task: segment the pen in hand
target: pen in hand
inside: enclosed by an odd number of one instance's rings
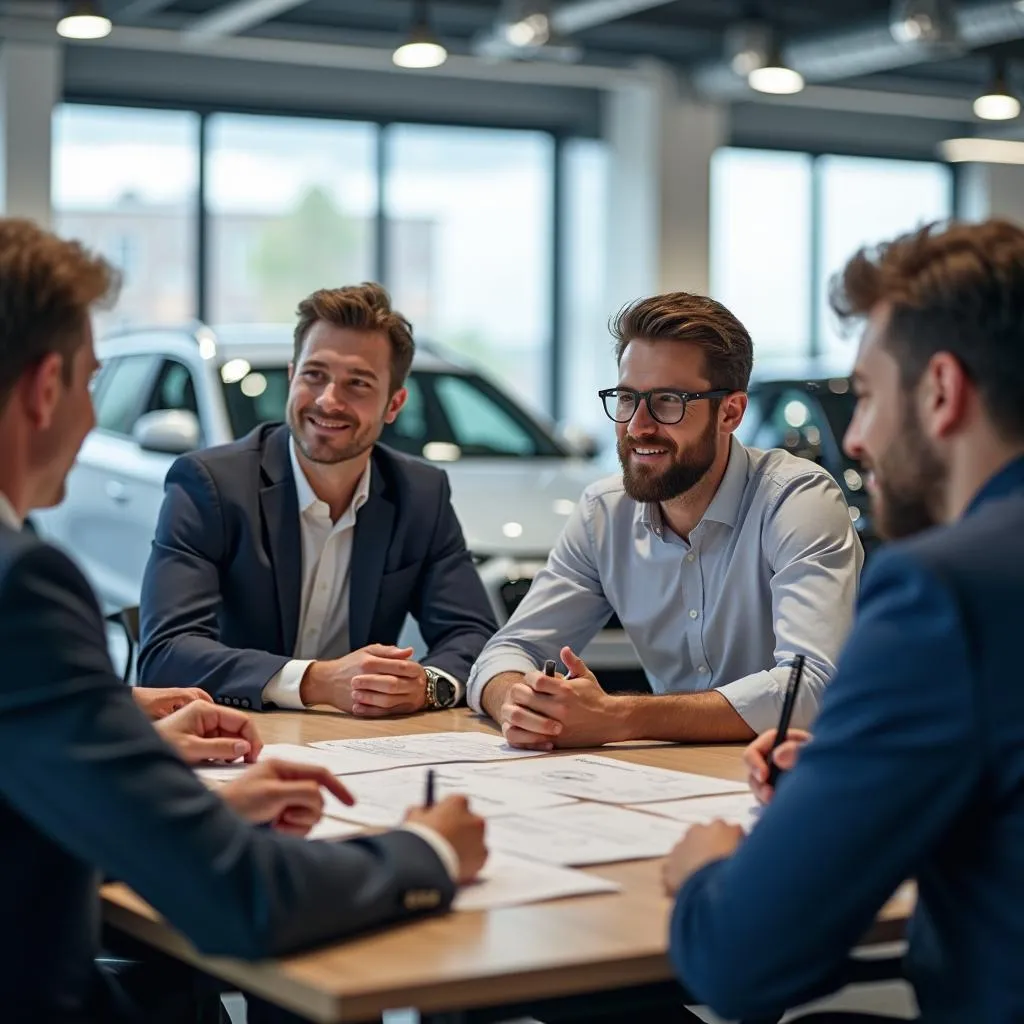
[[[779,723],[772,747],[767,756],[768,766],[768,784],[774,788],[781,772],[774,760],[774,752],[780,745],[786,741],[804,666],[805,656],[801,654],[795,657],[788,682]]]
[[[435,773],[433,769],[428,769],[426,775],[426,788],[424,804],[425,808],[430,808],[434,806],[435,798]]]
[[[555,676],[556,663],[554,659],[549,659],[544,662],[543,673],[546,676],[551,677]]]

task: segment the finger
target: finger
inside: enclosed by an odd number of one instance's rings
[[[190,695],[192,700],[201,701],[209,703],[214,703],[212,696],[206,691],[197,687],[190,687],[185,692]]]
[[[423,690],[422,680],[410,677],[399,677],[387,674],[360,674],[352,678],[351,686],[352,690],[371,691],[381,694],[387,694],[402,697],[407,697],[415,692]]]
[[[801,744],[795,742],[787,741],[776,748],[772,756],[775,764],[781,771],[790,771],[796,764],[798,759]]]
[[[279,822],[297,828],[303,828],[307,830],[317,823],[321,816],[316,814],[309,808],[296,808],[290,807],[285,809],[279,817]]]
[[[374,674],[413,679],[422,678],[423,669],[415,662],[409,660],[391,659],[376,657],[365,657],[360,664],[360,674]]]
[[[307,765],[283,761],[272,761],[280,778],[303,779],[315,782],[319,786],[327,790],[348,806],[355,803],[355,799],[345,785],[324,766]]]
[[[518,683],[514,685],[535,694],[541,694],[568,699],[572,694],[572,690],[561,677],[552,677],[539,673],[531,673],[526,679],[524,683]]]
[[[243,740],[230,737],[193,737],[189,747],[190,751],[197,760],[214,760],[233,761],[248,754],[250,749],[249,744]]]
[[[526,749],[542,751],[551,751],[554,745],[552,741],[535,733],[519,729],[504,722],[502,726],[502,732],[506,741],[510,746],[520,749]]]
[[[568,696],[555,697],[542,693],[534,693],[527,685],[517,683],[509,690],[509,703],[528,710],[556,722],[564,722],[568,709]],[[557,684],[558,680],[548,680]]]
[[[759,750],[751,743],[746,749],[743,756],[749,771],[749,777],[758,783],[762,783],[766,781],[768,776],[768,764],[765,758]]]
[[[406,647],[402,648],[392,645],[371,644],[362,649],[369,654],[378,657],[392,659],[406,659],[410,658],[413,652],[413,647]]]
[[[389,710],[393,709],[400,705],[409,704],[408,694],[394,694],[366,689],[353,683],[352,696],[353,704],[357,703]]]
[[[589,669],[582,659],[578,657],[570,647],[566,646],[561,649],[560,653],[563,663],[569,671],[569,677],[581,677],[589,674]]]
[[[503,716],[503,721],[516,728],[537,734],[541,738],[552,738],[557,736],[563,731],[562,723],[534,712],[518,705],[505,705]]]

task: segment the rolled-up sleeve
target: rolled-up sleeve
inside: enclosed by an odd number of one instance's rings
[[[466,689],[469,706],[481,713],[483,690],[490,680],[504,672],[527,672],[538,668],[546,659],[558,657],[561,647],[567,645],[579,651],[593,638],[613,613],[605,594],[594,557],[594,546],[590,528],[593,498],[585,492],[561,534],[544,567],[536,576],[526,596],[510,619],[487,644],[473,668]]]
[[[774,666],[736,679],[717,688],[756,734],[777,724],[791,667],[797,653],[806,656],[801,688],[791,724],[806,729],[816,717],[826,685],[835,673],[836,661],[852,625],[864,553],[841,491],[831,478],[819,473],[798,478],[781,487],[766,516],[762,537],[762,550],[772,570],[770,586],[775,637]]]

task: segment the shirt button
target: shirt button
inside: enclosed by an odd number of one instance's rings
[[[696,557],[694,553],[691,553],[686,556],[686,562],[690,563],[694,562]]]
[[[700,665],[698,668],[698,674],[705,674],[709,671],[706,665]]]
[[[698,616],[698,611],[695,609],[691,609],[689,612],[689,617],[695,620]]]

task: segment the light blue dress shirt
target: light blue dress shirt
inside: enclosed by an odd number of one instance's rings
[[[663,524],[658,505],[635,502],[625,494],[620,475],[600,481],[586,490],[560,538],[515,614],[484,648],[467,684],[469,705],[480,712],[483,688],[499,672],[535,670],[567,645],[580,652],[615,612],[636,649],[655,694],[719,691],[756,733],[776,725],[794,655],[806,655],[803,682],[792,724],[805,727],[812,721],[852,621],[863,552],[841,491],[830,475],[816,464],[781,451],[746,448],[733,438],[726,472],[711,505],[686,542]]]

